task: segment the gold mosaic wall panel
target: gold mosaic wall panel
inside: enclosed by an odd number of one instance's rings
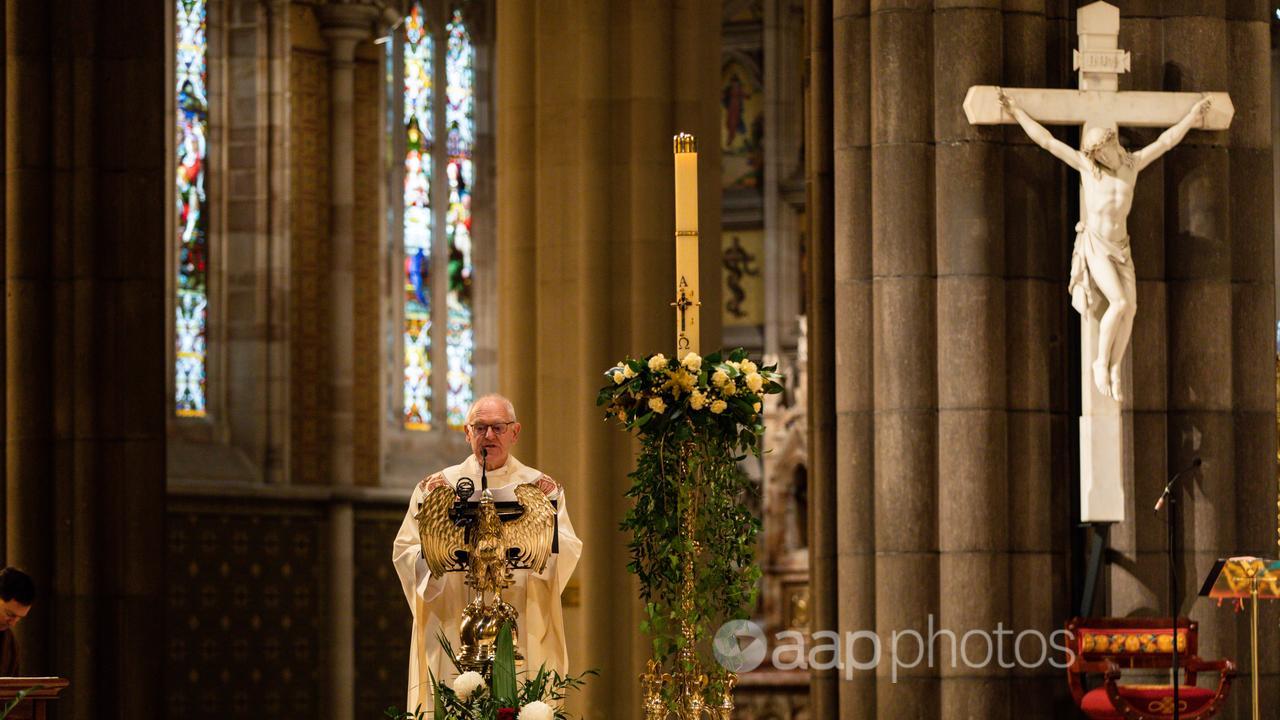
[[[239,508],[227,503],[184,504],[171,502],[166,524],[166,704],[168,717],[186,720],[216,720],[287,717],[325,717],[327,671],[327,553],[324,540],[326,526],[318,508]]]
[[[381,718],[385,709],[392,705],[402,708],[406,698],[407,668],[412,617],[390,558],[390,549],[403,517],[401,511],[359,511],[356,518],[355,575],[355,616],[356,718]]]
[[[290,248],[291,252],[290,333],[290,399],[291,483],[324,484],[329,478],[331,434],[329,411],[332,406],[331,371],[328,336],[330,243],[329,83],[327,55],[294,45],[290,66]],[[312,14],[307,10],[294,13],[294,37],[302,42],[310,38],[305,21]]]
[[[353,219],[354,324],[353,433],[354,479],[360,485],[378,485],[380,476],[381,380],[381,250],[382,226],[379,209],[383,199],[382,132],[382,101],[386,76],[375,52],[372,60],[362,53],[357,59],[354,84],[355,118],[355,200]]]

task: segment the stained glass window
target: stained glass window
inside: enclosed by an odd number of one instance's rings
[[[407,429],[428,430],[432,421],[431,356],[431,318],[430,265],[433,225],[431,194],[433,135],[432,107],[434,40],[426,24],[422,5],[416,2],[405,22],[404,63],[404,121],[406,148],[404,171],[403,234],[405,276],[404,281],[404,422]]]
[[[404,298],[404,427],[414,430],[430,430],[434,414],[443,414],[447,426],[461,428],[473,397],[474,351],[472,193],[474,180],[475,112],[475,51],[467,21],[457,3],[437,16],[427,12],[423,2],[414,2],[404,27],[404,124],[405,140],[403,240],[405,269]],[[433,308],[431,278],[447,284],[435,299],[444,301],[442,308]],[[437,63],[442,63],[443,97],[434,91]],[[438,186],[443,194],[436,198],[444,207],[432,205],[432,190]],[[433,378],[433,365],[443,365],[444,378]],[[432,276],[428,270],[434,261],[445,270]],[[443,18],[443,28],[431,26],[428,17]],[[432,321],[433,309],[437,312],[441,327]],[[439,143],[434,142],[437,127],[443,134]],[[437,390],[443,388],[443,398],[433,391],[433,379]]]
[[[447,27],[446,82],[447,106],[446,110],[449,198],[446,220],[448,247],[448,290],[447,297],[448,323],[446,341],[448,364],[448,383],[447,406],[449,425],[459,427],[465,422],[465,414],[472,400],[473,353],[474,345],[472,293],[473,272],[471,223],[471,204],[474,175],[473,153],[475,133],[474,110],[474,80],[475,50],[460,10],[455,8]]]
[[[199,417],[207,414],[206,380],[207,374],[206,342],[208,307],[208,221],[206,191],[208,124],[206,16],[206,0],[176,0],[176,182],[177,258],[175,317],[175,406],[177,415]]]

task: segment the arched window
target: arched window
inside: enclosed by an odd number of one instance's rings
[[[404,103],[393,103],[393,112],[402,111],[396,131],[403,146],[402,199],[398,252],[403,262],[403,277],[394,284],[404,289],[395,302],[399,315],[402,379],[399,418],[404,430],[426,431],[438,426],[461,427],[475,391],[476,312],[474,300],[475,266],[472,227],[472,201],[476,178],[475,151],[477,142],[476,83],[477,52],[470,22],[463,3],[428,2],[414,2],[390,51],[400,57],[389,57],[393,85],[399,85]],[[397,63],[401,70],[399,83],[394,83]]]
[[[209,118],[206,27],[207,9],[206,0],[176,0],[175,87],[176,146],[175,201],[176,232],[174,319],[174,394],[176,415],[186,417],[205,417],[208,411],[206,384],[207,373],[208,287],[208,201],[206,193]]]

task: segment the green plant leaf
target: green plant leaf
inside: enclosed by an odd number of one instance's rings
[[[495,700],[503,707],[510,707],[515,705],[516,699],[516,677],[513,640],[510,622],[504,622],[498,633],[495,643],[495,656],[492,668],[492,693]]]

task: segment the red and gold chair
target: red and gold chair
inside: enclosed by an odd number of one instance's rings
[[[1171,666],[1173,645],[1173,620],[1166,618],[1074,618],[1066,625],[1073,656],[1067,669],[1069,685],[1077,706],[1092,720],[1162,720],[1173,717],[1173,686],[1168,684],[1121,684],[1122,671],[1167,669]],[[1178,621],[1178,663],[1186,681],[1179,685],[1179,717],[1183,720],[1201,720],[1212,717],[1222,709],[1236,673],[1235,664],[1230,660],[1205,661],[1197,656],[1197,623],[1184,618]],[[1218,682],[1215,690],[1196,686],[1197,672],[1217,672]],[[1087,690],[1085,681],[1088,674],[1102,675],[1103,685]]]

